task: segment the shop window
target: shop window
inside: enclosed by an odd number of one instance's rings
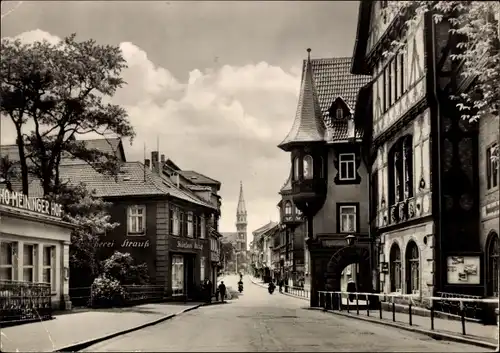
[[[499,178],[498,158],[499,156],[497,144],[493,144],[493,145],[487,148],[486,153],[487,185],[487,189],[491,189],[498,186]]]
[[[179,212],[177,208],[173,207],[171,207],[169,213],[169,223],[170,233],[173,235],[179,235]]]
[[[489,244],[487,250],[488,277],[487,281],[488,291],[488,296],[498,296],[498,283],[499,259],[499,236],[495,232],[491,232],[490,237]]]
[[[406,253],[406,272],[407,294],[419,294],[419,264],[420,266],[419,257],[419,250],[415,242],[411,241],[407,244]]]
[[[312,179],[313,177],[313,160],[312,156],[308,155],[306,155],[303,160],[303,175],[304,179]]]
[[[50,283],[52,292],[56,292],[57,288],[56,289],[55,266],[55,246],[45,246],[43,249],[43,283]]]
[[[291,216],[292,210],[292,205],[290,201],[287,201],[285,204],[285,215],[289,216],[290,214]]]
[[[339,218],[340,222],[339,227],[339,232],[346,233],[357,232],[356,226],[357,218],[357,210],[356,206],[346,205],[344,206],[339,206]]]
[[[37,280],[36,272],[37,266],[36,255],[36,245],[26,244],[23,247],[23,261],[22,265],[23,269],[23,281],[28,282],[36,282]]]
[[[355,154],[353,153],[347,153],[343,154],[339,154],[339,179],[342,180],[352,180],[356,179],[355,170],[356,170],[355,163]]]
[[[128,208],[128,235],[145,235],[145,225],[146,207],[141,205],[135,205]]]
[[[172,296],[182,296],[184,293],[184,257],[181,255],[173,255],[172,258]]]
[[[206,235],[206,224],[205,217],[203,216],[201,216],[200,221],[200,237],[201,239],[205,239]]]
[[[205,257],[201,257],[200,260],[200,279],[203,281],[205,278],[205,265],[206,259]]]
[[[191,212],[187,212],[187,235],[189,238],[193,238],[194,234],[193,229],[193,213]]]
[[[401,261],[401,252],[399,246],[395,243],[391,246],[390,255],[390,278],[391,292],[401,292],[401,268],[402,270]]]
[[[16,259],[17,253],[17,243],[0,242],[0,280],[12,281],[17,279],[16,272],[17,263]]]

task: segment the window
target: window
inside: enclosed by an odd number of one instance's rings
[[[497,144],[494,144],[487,149],[486,153],[487,185],[487,189],[494,188],[498,186],[499,179],[499,175],[498,165],[499,167],[498,158],[499,156]]]
[[[204,257],[200,257],[200,279],[203,281],[205,278],[205,264],[206,258]]]
[[[355,173],[355,154],[353,153],[349,153],[345,154],[340,154],[339,157],[339,179],[342,180],[353,180],[356,178]]]
[[[187,231],[186,226],[186,216],[184,212],[180,212],[179,214],[180,230],[179,235],[182,236],[186,236]]]
[[[310,155],[306,155],[303,160],[303,175],[304,179],[312,179],[313,177],[313,159]]]
[[[400,201],[413,197],[413,161],[412,136],[405,136],[400,139],[394,144],[389,153],[389,196],[390,206]]]
[[[343,119],[343,112],[342,108],[337,108],[336,111],[336,118],[339,119]]]
[[[298,217],[302,216],[302,212],[295,206],[295,215]]]
[[[23,264],[22,262],[23,270],[23,281],[28,282],[37,282],[36,269],[36,263],[37,265],[36,256],[36,245],[26,244],[23,247]]]
[[[184,293],[184,259],[182,255],[172,255],[172,286],[173,296],[182,296]]]
[[[170,224],[170,231],[172,235],[179,235],[179,212],[177,208],[173,207],[171,207],[170,210],[170,218],[169,216]]]
[[[390,255],[390,278],[391,292],[401,292],[401,252],[399,246],[395,243],[391,246]]]
[[[376,170],[372,173],[371,178],[371,184],[370,189],[371,193],[370,197],[371,209],[371,219],[375,218],[377,214],[379,206],[378,207],[379,200],[378,187],[379,189],[378,174],[378,170]]]
[[[500,262],[499,261],[499,243],[500,243],[498,234],[493,231],[490,235],[490,240],[489,245],[487,251],[488,275],[487,283],[488,287],[488,296],[498,296],[498,274]]]
[[[290,201],[287,201],[285,204],[285,215],[291,215],[292,211],[292,206]]]
[[[130,236],[130,234],[139,235],[144,235],[145,231],[145,219],[146,207],[144,206],[135,205],[128,208],[128,232]]]
[[[187,236],[191,238],[193,238],[194,234],[193,223],[193,214],[192,212],[188,212],[187,215]]]
[[[407,286],[407,294],[419,294],[419,250],[415,242],[411,241],[407,244],[406,255],[406,270],[407,276],[406,280]]]
[[[43,251],[43,283],[50,283],[52,292],[56,292],[55,269],[55,246],[44,246]]]
[[[299,163],[300,165],[300,160],[297,156],[294,160],[293,170],[294,180],[299,180],[300,172],[300,168]]]
[[[15,243],[0,242],[0,280],[10,280],[8,281],[16,280],[16,268],[17,264],[16,257],[16,250],[17,244]]]
[[[202,216],[200,218],[200,237],[201,239],[205,239],[206,235],[206,225],[205,218],[206,217]]]
[[[349,232],[357,232],[356,225],[356,206],[340,206],[339,210],[340,218],[339,216],[340,222],[340,232],[344,233]]]

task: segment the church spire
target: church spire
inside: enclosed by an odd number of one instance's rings
[[[237,215],[241,215],[241,216],[245,215],[246,217],[246,207],[243,192],[243,186],[241,180],[240,183],[240,190],[238,203],[237,210]]]
[[[323,114],[319,102],[314,82],[313,71],[310,55],[311,49],[307,49],[308,55],[307,61],[304,59],[302,80],[295,119],[292,127],[290,131],[283,141],[277,146],[286,151],[294,144],[317,142],[324,141],[325,127],[323,119]]]

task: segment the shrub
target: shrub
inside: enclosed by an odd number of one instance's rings
[[[117,251],[116,250],[112,256],[102,262],[103,274],[108,277],[114,278],[122,285],[140,285],[149,283],[148,267],[145,263],[136,265],[134,259],[130,253],[123,253]]]
[[[92,307],[108,308],[109,307],[122,306],[125,304],[127,297],[127,293],[121,285],[117,280],[106,276],[101,275],[95,279],[92,285],[91,290],[92,294],[90,303]]]

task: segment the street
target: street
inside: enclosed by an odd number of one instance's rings
[[[309,302],[277,293],[269,295],[265,288],[252,284],[249,278],[244,278],[244,291],[240,297],[227,304],[203,307],[157,325],[91,346],[84,351],[90,352],[135,351],[177,352],[181,351],[198,352],[215,352],[286,351],[317,351],[410,352],[487,352],[487,349],[445,341],[438,341],[426,336],[371,323],[306,309]],[[225,284],[237,288],[238,277],[233,276],[224,278]]]

